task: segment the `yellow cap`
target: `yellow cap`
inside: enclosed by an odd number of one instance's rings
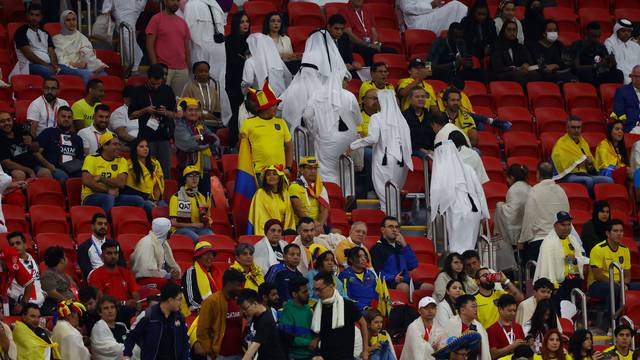
[[[98,142],[99,146],[101,147],[108,142],[114,139],[114,136],[112,132],[108,131],[107,131],[101,135],[100,136]]]
[[[317,159],[313,156],[306,156],[301,159],[299,163],[300,166],[309,166],[318,167],[319,165],[319,163]]]
[[[179,99],[177,104],[183,111],[187,109],[186,108],[190,106],[194,106],[199,107],[200,105],[200,101],[196,99],[189,97],[183,97]]]
[[[196,173],[200,174],[200,170],[195,166],[192,165],[188,166],[184,169],[182,174],[183,176],[187,176],[187,175],[192,173]]]

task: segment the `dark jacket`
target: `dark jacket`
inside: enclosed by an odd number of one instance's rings
[[[509,46],[505,43],[496,43],[496,44],[490,55],[492,69],[496,73],[503,73],[515,70],[515,67],[519,67],[526,63],[533,66],[533,61],[529,52],[524,45],[518,43],[514,43]],[[512,58],[509,53],[509,48],[512,48],[513,56]]]
[[[619,117],[626,114],[626,121],[624,125],[624,131],[628,132],[632,129],[640,119],[640,104],[633,85],[629,84],[618,88],[615,93],[613,105],[613,112]]]
[[[424,118],[422,122],[420,122],[412,107],[410,107],[402,113],[410,129],[411,142],[413,152],[418,151],[421,147],[432,151],[434,147],[435,133],[430,125],[429,116],[429,112],[424,111]]]
[[[404,248],[397,245],[394,248],[388,241],[381,237],[371,249],[372,264],[376,272],[380,273],[385,278],[386,282],[394,288],[396,284],[395,279],[396,275],[402,272],[403,276],[403,282],[410,282],[410,276],[409,272],[418,266],[418,262],[414,252],[408,243]]]
[[[345,33],[337,40],[335,40],[336,45],[343,60],[347,64],[351,64],[353,61],[353,56],[351,44],[348,35]]]
[[[127,334],[123,355],[131,358],[133,347],[137,344],[141,347],[141,360],[156,360],[160,346],[159,342],[162,337],[163,325],[165,318],[160,308],[160,304],[155,304],[145,310],[145,314],[135,327]],[[176,360],[186,360],[191,359],[190,354],[190,346],[186,323],[184,318],[180,312],[176,311],[171,313],[168,320],[173,326],[170,327],[174,330],[174,345],[169,347],[175,351],[174,355]]]
[[[463,57],[471,56],[469,55],[466,44],[463,40],[461,40],[454,44],[451,43],[449,38],[438,38],[433,44],[428,55],[428,60],[431,61],[433,65],[439,65],[450,64],[454,62],[459,54]]]
[[[77,261],[80,268],[82,272],[84,279],[88,278],[90,272],[93,270],[88,252],[91,247],[93,243],[92,238],[90,238],[77,247]],[[126,261],[125,263],[123,252],[119,246],[119,256],[118,265],[126,268]]]
[[[493,45],[497,39],[497,34],[494,20],[489,18],[481,24],[479,24],[473,20],[472,16],[467,16],[462,19],[461,24],[464,30],[464,37],[466,45],[470,55],[476,56],[480,60],[484,59],[484,47]]]
[[[564,70],[568,68],[568,67],[563,60],[562,56],[565,49],[564,45],[558,41],[553,42],[551,46],[548,48],[543,45],[539,42],[531,43],[528,47],[528,49],[534,64],[543,65],[554,64],[559,65],[559,70]]]

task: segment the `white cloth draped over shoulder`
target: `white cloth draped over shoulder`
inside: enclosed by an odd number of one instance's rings
[[[563,282],[565,278],[565,255],[561,241],[554,229],[542,240],[533,281],[543,277],[559,284]],[[589,262],[585,256],[581,241],[574,234],[570,234],[569,237],[570,242],[574,249],[577,262],[577,268],[582,278],[584,278],[583,273],[583,266]]]
[[[280,97],[282,101],[279,107],[282,112],[282,117],[288,124],[290,129],[290,133],[293,134],[296,128],[300,126],[303,113],[309,101],[318,89],[322,86],[317,69],[307,66],[303,63],[301,67],[286,90]]]
[[[59,319],[54,328],[51,336],[51,340],[59,344],[59,350],[63,359],[84,360],[91,360],[91,354],[84,344],[82,334],[67,321],[65,320]]]
[[[291,82],[292,76],[287,67],[280,57],[274,41],[267,35],[260,33],[253,33],[246,39],[251,56],[245,62],[243,73],[243,87],[251,87],[261,89],[266,79],[269,78],[269,84],[278,97],[284,92]]]
[[[124,348],[124,344],[118,343],[108,325],[104,320],[100,320],[93,326],[91,333],[91,346],[94,360],[119,360],[122,356]]]
[[[640,44],[630,39],[624,42],[619,39],[616,32],[624,27],[618,22],[616,22],[613,29],[613,32],[610,37],[605,40],[604,44],[608,52],[614,55],[616,62],[617,69],[619,69],[623,74],[623,80],[626,85],[632,81],[629,76],[634,66],[640,64]]]
[[[403,188],[408,172],[414,168],[411,157],[412,151],[410,132],[408,125],[401,112],[394,92],[390,90],[378,90],[378,97],[381,111],[371,116],[367,137],[358,139],[351,144],[351,149],[355,150],[367,146],[373,146],[372,167],[372,178],[375,191],[380,201],[381,208],[384,212],[386,207],[385,188],[386,182],[390,180],[396,183],[399,188]]]
[[[450,251],[461,253],[465,251],[474,249],[479,233],[481,220],[490,218],[484,191],[473,168],[461,161],[459,154],[452,141],[448,140],[435,149],[432,170],[432,180],[430,190],[431,196],[432,222],[438,214],[444,214],[446,219],[446,227],[449,241]]]
[[[398,5],[404,19],[404,23],[408,29],[424,29],[432,31],[438,36],[442,30],[448,30],[450,24],[454,22],[460,22],[467,14],[468,8],[462,2],[455,0],[449,2],[439,7],[433,8],[430,0],[399,0]]]
[[[184,10],[184,18],[189,28],[191,36],[191,64],[200,61],[206,61],[210,66],[210,76],[219,84],[225,84],[226,68],[226,52],[224,42],[217,44],[214,40],[215,33],[224,34],[226,21],[226,15],[215,0],[189,0],[186,4]],[[219,91],[221,112],[221,118],[224,125],[227,125],[231,116],[231,108],[228,96],[226,91]]]
[[[280,262],[268,239],[264,237],[255,245],[254,258],[254,263],[261,269],[263,274],[267,274],[270,267]],[[288,243],[285,241],[280,239],[279,244],[282,250]]]
[[[434,359],[432,355],[435,349],[439,347],[440,342],[444,336],[443,329],[434,322],[429,332],[428,341],[425,338],[426,331],[424,323],[421,317],[417,317],[407,328],[405,340],[400,360],[430,360]]]
[[[447,345],[446,340],[450,337],[454,336],[457,337],[461,336],[462,328],[462,321],[458,314],[447,322],[443,329],[444,335],[440,344],[440,347]],[[482,325],[477,320],[473,320],[472,324],[476,326],[476,331],[482,336],[480,353],[478,355],[478,360],[491,360],[490,348],[488,339],[488,335],[486,331]]]

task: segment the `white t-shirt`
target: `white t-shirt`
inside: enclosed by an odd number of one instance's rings
[[[92,124],[92,126],[84,128],[79,131],[77,135],[82,139],[83,143],[83,147],[85,150],[84,156],[95,155],[99,146],[98,143],[98,138],[105,132],[110,130],[107,129],[102,132],[98,131]]]
[[[24,266],[27,271],[31,273],[33,280],[34,278],[33,284],[36,298],[29,301],[31,303],[37,304],[38,306],[42,305],[45,299],[45,295],[42,289],[40,279],[40,272],[38,266],[38,264],[31,255],[27,253],[27,259],[19,259]],[[11,283],[8,296],[16,301],[24,295],[24,287],[20,286],[14,278]]]
[[[88,254],[91,264],[93,270],[103,265],[103,260],[102,262],[101,255],[102,251],[101,249],[102,245],[106,242],[106,237],[102,240],[97,239],[93,234],[91,238],[93,243],[88,250]]]
[[[58,109],[62,106],[69,106],[68,102],[63,99],[57,98],[53,109],[51,106],[44,98],[44,96],[40,96],[32,101],[29,106],[27,112],[27,120],[36,122],[38,126],[36,130],[36,137],[45,129],[51,127],[55,127],[57,124],[57,115]]]
[[[21,47],[28,45],[33,53],[33,54],[46,63],[50,65],[51,61],[48,52],[49,47],[54,47],[51,38],[47,32],[39,28],[34,30],[26,25],[23,27],[18,28],[14,36],[17,58],[18,62],[25,63],[31,63],[20,50]]]
[[[133,137],[137,137],[139,129],[138,119],[129,119],[128,112],[128,105],[124,104],[112,112],[110,116],[109,123],[109,130],[115,133],[116,129],[124,127],[126,132]]]

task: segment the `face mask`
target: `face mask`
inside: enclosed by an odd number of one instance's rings
[[[50,102],[56,99],[56,96],[52,94],[48,93],[44,95],[44,97],[47,102]]]
[[[555,42],[558,38],[558,32],[547,32],[546,34],[547,40],[551,42]]]

